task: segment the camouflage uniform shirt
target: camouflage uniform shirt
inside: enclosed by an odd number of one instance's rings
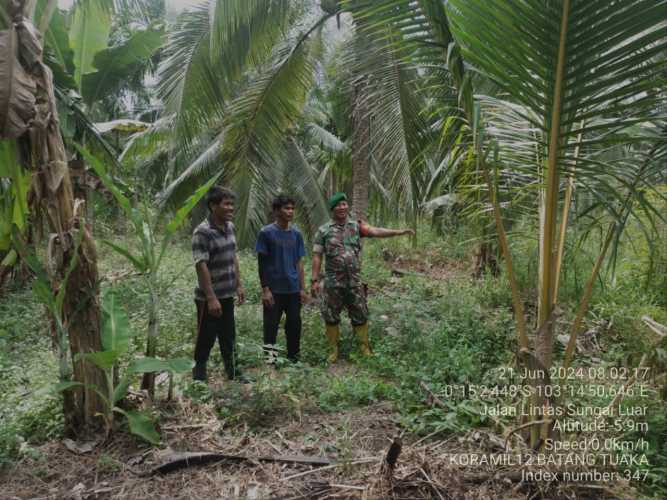
[[[360,222],[348,220],[345,224],[339,224],[331,220],[320,227],[315,236],[314,240],[313,253],[325,255],[325,280],[324,284],[325,288],[336,287],[356,287],[361,286],[361,237],[368,236],[368,226]]]

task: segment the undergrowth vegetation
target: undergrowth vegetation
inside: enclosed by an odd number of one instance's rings
[[[243,426],[257,433],[268,432],[286,421],[316,412],[342,412],[384,401],[392,405],[404,432],[415,434],[462,432],[477,426],[512,425],[512,419],[488,420],[481,407],[508,399],[500,395],[486,397],[461,393],[447,396],[447,386],[473,384],[495,385],[501,378],[499,367],[513,365],[515,336],[509,288],[503,276],[472,280],[469,268],[472,243],[459,233],[440,239],[424,230],[417,253],[405,241],[367,241],[364,252],[364,279],[369,283],[370,333],[375,356],[368,359],[357,358],[357,347],[347,320],[343,320],[342,362],[330,369],[325,362],[327,348],[319,311],[313,303],[304,308],[301,362],[293,366],[281,357],[277,371],[264,366],[262,354],[262,316],[255,257],[249,252],[241,252],[241,271],[248,297],[247,304],[237,308],[237,335],[242,367],[252,384],[192,382],[189,375],[175,377],[176,392],[200,405],[210,405],[226,427]],[[46,440],[62,436],[62,420],[59,398],[51,389],[57,377],[57,365],[41,307],[28,289],[15,289],[0,300],[0,463],[5,466]],[[639,256],[619,261],[614,284],[599,285],[588,320],[591,326],[603,319],[609,327],[601,331],[599,342],[604,351],[594,354],[610,365],[636,366],[636,359],[645,349],[640,317],[646,313],[663,322],[666,316],[657,291],[645,286],[646,279],[638,271]],[[195,326],[193,295],[195,276],[186,237],[170,245],[161,279],[171,283],[162,296],[160,314],[161,332],[157,347],[159,358],[192,357]],[[128,358],[143,352],[148,294],[144,282],[119,256],[103,248],[101,262],[102,289],[113,288],[128,315],[134,340]],[[651,404],[652,421],[646,438],[651,444],[652,481],[664,489],[665,435],[664,402],[656,397]],[[209,366],[214,380],[222,379],[222,364],[216,346]],[[566,275],[563,291],[565,297],[575,296],[580,283]],[[565,301],[562,321],[565,329],[574,315],[572,301]],[[525,258],[531,246],[524,241],[515,250],[519,261]],[[520,274],[526,286],[529,282],[530,266],[525,265]],[[432,403],[428,391],[439,396],[445,407]],[[532,307],[529,287],[525,305]],[[157,397],[164,397],[165,386],[160,386]],[[284,350],[284,334],[279,334],[279,344]],[[590,363],[585,356],[578,363]]]

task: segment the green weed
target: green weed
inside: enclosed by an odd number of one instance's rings
[[[99,457],[97,463],[97,470],[101,473],[107,473],[107,474],[120,472],[123,468],[121,463],[117,460],[106,453],[102,453]]]
[[[328,386],[319,396],[318,402],[321,409],[331,412],[362,406],[366,406],[387,399],[394,394],[394,386],[380,381],[374,381],[366,377],[348,376],[334,378]]]
[[[505,275],[472,281],[467,270],[444,278],[414,271],[397,279],[384,255],[429,259],[445,267],[448,259],[471,260],[474,243],[464,227],[441,238],[429,231],[420,231],[420,247],[415,251],[408,239],[370,240],[364,244],[364,280],[369,283],[370,334],[374,357],[361,360],[347,317],[343,313],[341,350],[343,362],[352,365],[349,370],[327,368],[325,360],[328,349],[318,305],[304,307],[300,365],[283,361],[274,376],[261,367],[252,385],[225,383],[220,391],[211,390],[206,384],[176,377],[177,389],[197,403],[214,404],[219,418],[232,425],[246,424],[253,429],[264,429],[312,411],[339,412],[367,406],[380,401],[392,402],[405,431],[424,435],[433,431],[460,432],[488,423],[481,415],[482,406],[492,402],[460,394],[446,399],[445,388],[454,384],[497,384],[497,367],[512,362],[516,339],[509,287]],[[0,302],[0,389],[4,390],[0,400],[0,461],[17,457],[23,440],[34,444],[58,434],[61,424],[59,399],[39,393],[58,372],[45,328],[27,319],[42,313],[29,292],[16,291]],[[667,316],[653,289],[646,289],[640,264],[620,262],[614,284],[603,275],[604,286],[597,285],[587,320],[611,320],[612,328],[601,341],[608,352],[600,355],[621,365],[644,352],[649,335],[640,319],[644,313],[665,324]],[[169,245],[160,279],[164,292],[160,313],[161,331],[157,347],[159,357],[192,357],[195,329],[193,294],[196,279],[187,237]],[[242,277],[248,302],[236,308],[237,337],[242,369],[263,366],[262,341],[262,311],[255,256],[246,251],[240,253]],[[113,282],[128,314],[133,339],[124,363],[144,350],[149,292],[140,277],[130,274]],[[590,253],[570,253],[567,259],[575,259],[564,274],[561,295],[565,323],[572,318],[590,260]],[[523,295],[529,311],[534,305],[533,290],[536,278],[536,247],[530,239],[514,239],[513,246]],[[654,416],[651,425],[651,483],[657,489],[664,469],[664,419]],[[101,276],[129,272],[128,264],[107,249],[101,249]],[[443,400],[446,408],[431,404],[422,383]],[[221,358],[216,346],[208,363],[214,377]],[[281,325],[277,346],[285,352],[285,336]],[[337,452],[345,457],[347,444],[343,438]],[[25,407],[19,404],[25,391],[31,391]]]
[[[267,377],[260,377],[246,392],[236,383],[231,383],[224,389],[224,396],[216,401],[216,407],[220,418],[234,424],[244,423],[252,429],[260,429],[268,426],[276,419],[288,418],[298,414],[299,406],[299,400],[294,394],[287,390],[286,384],[277,382]]]

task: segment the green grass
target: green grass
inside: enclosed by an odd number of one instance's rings
[[[30,290],[13,291],[6,299],[0,301],[0,395],[0,467],[12,458],[29,449],[29,445],[60,436],[63,422],[59,397],[50,390],[53,377],[57,377],[57,361],[51,349],[51,343],[46,322],[35,321],[35,315],[41,316],[43,312],[42,308],[34,299]]]
[[[216,391],[185,376],[176,379],[177,388],[195,403],[213,405],[216,415],[228,426],[245,426],[261,431],[308,412],[342,412],[384,401],[392,404],[405,431],[423,435],[434,431],[459,432],[480,425],[493,425],[480,415],[482,406],[494,402],[459,396],[446,399],[447,410],[427,403],[422,382],[438,395],[448,384],[498,384],[498,367],[512,363],[516,340],[509,288],[503,277],[472,281],[468,269],[474,245],[464,229],[441,240],[426,229],[420,231],[420,245],[416,251],[408,238],[366,241],[364,249],[364,280],[369,283],[370,334],[375,356],[369,359],[358,359],[355,339],[344,314],[341,369],[333,373],[326,365],[327,346],[321,317],[316,307],[304,307],[301,364],[292,367],[286,361],[273,379],[263,367],[255,375],[254,383],[246,390],[226,383],[224,391]],[[58,375],[48,336],[42,311],[29,290],[14,290],[0,301],[0,391],[0,462],[6,463],[31,450],[30,446],[58,436],[62,429],[59,398],[48,391]],[[646,350],[640,318],[645,313],[664,323],[665,316],[654,290],[646,287],[636,260],[618,267],[616,284],[598,288],[588,318],[614,319],[610,339],[600,339],[609,351],[601,354],[608,363],[623,363],[623,357],[636,357]],[[160,357],[192,356],[195,330],[193,291],[196,280],[187,237],[171,245],[161,272],[160,334],[157,349]],[[262,315],[255,257],[244,250],[240,255],[242,276],[247,295],[247,304],[237,308],[237,335],[243,368],[262,367]],[[119,279],[104,279],[102,288],[114,287],[129,317],[135,354],[145,350],[148,294],[144,278],[131,273]],[[524,240],[515,240],[514,250],[526,304],[534,303],[531,291],[534,269],[529,263],[534,246]],[[653,489],[665,488],[659,473],[667,460],[660,436],[664,434],[664,419],[652,426]],[[131,270],[124,259],[103,246],[100,250],[100,276],[109,278]],[[564,317],[570,320],[576,307],[574,300],[584,278],[573,279],[571,274],[563,278]],[[393,277],[385,258],[388,253],[408,271],[404,277]],[[219,351],[212,351],[211,372],[221,375]],[[434,264],[435,270],[414,267],[422,259]],[[579,257],[578,269],[583,269],[589,257]],[[278,344],[284,349],[284,335],[281,331]],[[665,403],[655,402],[658,414]]]

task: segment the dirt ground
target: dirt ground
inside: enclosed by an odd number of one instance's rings
[[[437,250],[421,251],[418,256],[411,255],[394,254],[385,249],[382,254],[383,259],[391,269],[394,276],[402,276],[408,274],[419,275],[437,280],[445,280],[472,276],[473,266],[472,261],[448,259],[442,256]]]
[[[58,441],[45,444],[0,476],[0,498],[5,499],[250,499],[423,499],[634,498],[632,492],[612,491],[596,485],[561,486],[520,481],[520,470],[513,466],[463,465],[452,460],[453,456],[498,453],[503,445],[495,435],[482,431],[440,439],[435,435],[420,439],[409,435],[400,435],[394,410],[387,402],[339,414],[312,413],[273,423],[264,429],[249,431],[247,427],[225,428],[208,405],[194,405],[187,399],[178,398],[170,403],[173,417],[162,421],[163,448],[148,448],[127,434],[118,433],[105,443],[86,449],[86,443]],[[213,452],[249,457],[245,460],[220,460],[204,465],[188,465],[166,473],[156,471],[157,467],[173,460],[176,452]],[[296,463],[270,461],[274,457],[321,458],[330,461],[330,465],[315,466]],[[394,468],[387,466],[385,461],[393,442],[402,443]]]

